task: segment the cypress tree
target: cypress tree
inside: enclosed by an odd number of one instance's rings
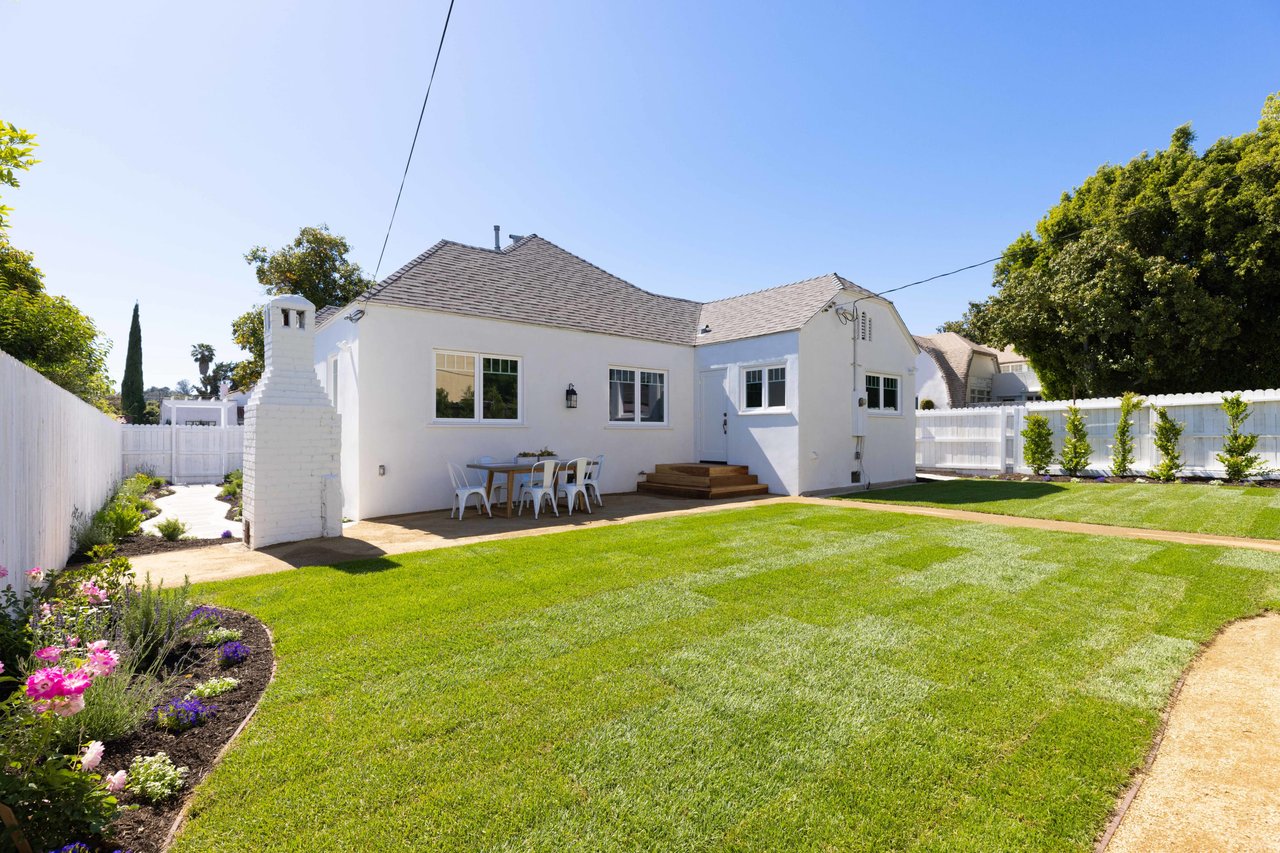
[[[142,346],[138,304],[135,302],[129,335],[124,374],[121,385],[121,403],[127,422],[135,424],[144,422],[146,406],[144,398],[144,388],[142,368]]]

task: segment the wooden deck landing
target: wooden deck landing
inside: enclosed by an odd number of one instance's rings
[[[637,485],[637,491],[644,493],[700,499],[707,499],[768,494],[768,486],[759,483],[756,475],[750,474],[747,466],[697,463],[666,463],[655,465],[655,472],[646,474],[646,480]]]

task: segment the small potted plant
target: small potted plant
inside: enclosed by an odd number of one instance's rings
[[[545,458],[553,458],[557,455],[556,452],[545,446],[541,450],[535,451],[527,451],[518,453],[515,459],[515,464],[525,464],[532,465],[541,461]]]

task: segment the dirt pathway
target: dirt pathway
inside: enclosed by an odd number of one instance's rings
[[[1236,623],[1225,630],[1192,666],[1170,713],[1165,733],[1152,766],[1136,780],[1137,792],[1105,849],[1109,853],[1146,853],[1150,851],[1280,851],[1280,613]]]

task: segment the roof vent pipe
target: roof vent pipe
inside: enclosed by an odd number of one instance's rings
[[[501,251],[500,240],[500,225],[494,225],[494,247],[495,251]]]

